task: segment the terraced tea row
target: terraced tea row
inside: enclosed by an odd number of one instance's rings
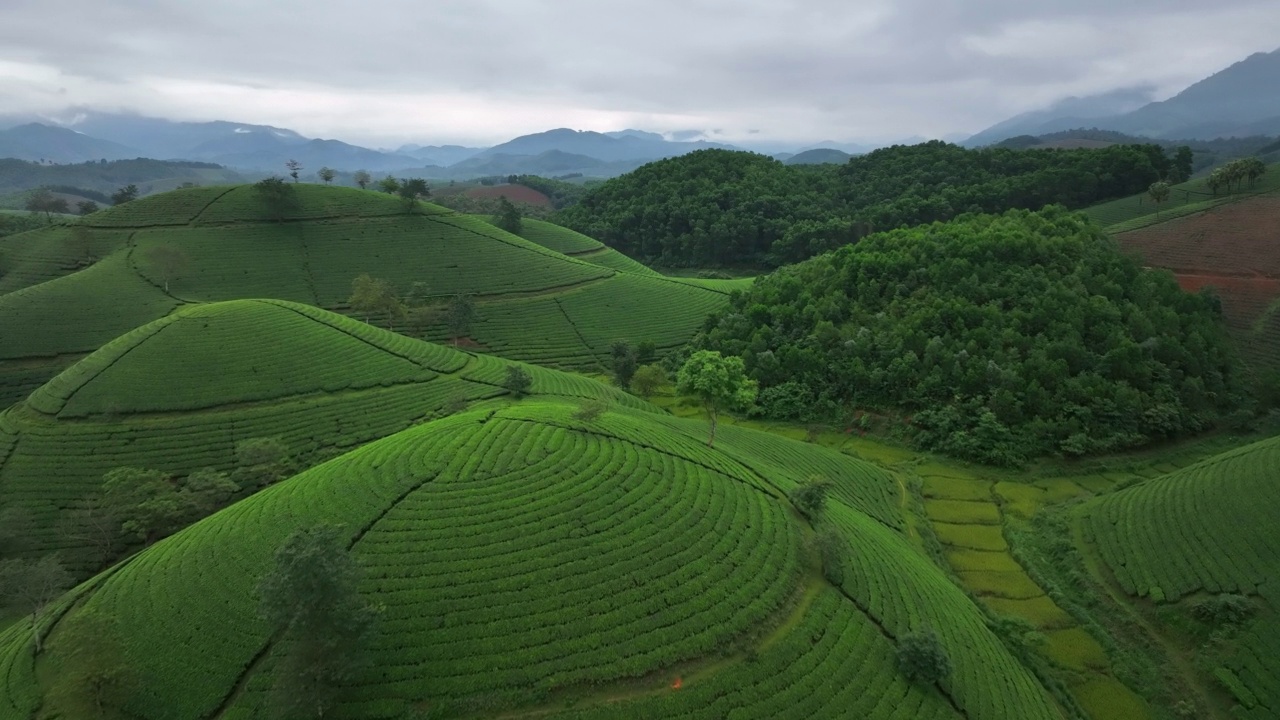
[[[1212,673],[1235,698],[1239,718],[1271,718],[1280,704],[1280,619],[1276,614],[1280,609],[1280,537],[1274,530],[1276,513],[1280,506],[1280,486],[1276,482],[1276,468],[1280,466],[1280,438],[1272,438],[1217,456],[1174,473],[1092,501],[1080,509],[1080,518],[1087,540],[1125,592],[1163,604],[1198,593],[1232,593],[1250,596],[1268,608],[1242,629],[1239,644]]]
[[[706,315],[726,303],[728,289],[665,279],[622,259],[576,259],[500,230],[485,221],[425,205],[408,214],[400,200],[382,194],[339,188],[299,185],[299,205],[284,222],[266,221],[251,187],[194,189],[152,197],[95,214],[88,225],[7,237],[0,241],[5,263],[0,296],[0,387],[14,389],[0,398],[2,405],[17,400],[30,385],[31,368],[13,363],[90,352],[123,333],[162,316],[182,303],[268,297],[346,311],[354,277],[364,272],[435,307],[424,321],[426,337],[446,340],[443,302],[458,293],[478,298],[473,338],[482,348],[516,359],[594,370],[614,340],[653,341],[663,350],[682,345],[697,331]],[[81,230],[90,231],[97,261],[83,270],[72,235]],[[544,235],[562,233],[549,224]]]
[[[30,540],[37,549],[61,549],[79,567],[96,568],[79,509],[100,486],[105,472],[123,466],[154,468],[180,477],[203,467],[232,468],[236,443],[253,438],[278,437],[294,455],[305,456],[333,448],[348,449],[444,414],[447,409],[505,394],[506,362],[412,340],[315,308],[278,301],[237,301],[188,307],[119,338],[68,369],[32,395],[28,402],[0,414],[0,507],[25,509],[37,526]],[[619,408],[652,409],[638,399],[587,379],[530,367],[531,393],[576,398],[602,398]]]

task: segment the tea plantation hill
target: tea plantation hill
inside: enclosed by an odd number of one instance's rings
[[[504,395],[505,362],[415,340],[313,307],[275,300],[243,300],[186,306],[106,344],[35,391],[26,401],[0,413],[0,511],[19,507],[36,525],[27,541],[32,553],[57,550],[80,571],[98,571],[101,558],[75,509],[100,487],[105,472],[123,466],[157,469],[181,477],[203,467],[232,469],[238,441],[276,436],[300,459],[366,443],[443,414],[445,409]],[[584,378],[530,366],[533,394],[578,398],[601,398],[620,406],[648,407],[633,396]]]
[[[992,632],[978,607],[905,538],[895,479],[873,466],[822,448],[739,428],[727,428],[714,449],[706,447],[704,424],[618,403],[592,421],[577,418],[577,405],[550,398],[533,398],[432,420],[346,454],[251,496],[181,531],[77,587],[48,612],[48,649],[32,663],[26,627],[0,630],[0,717],[76,716],[52,688],[58,681],[64,623],[81,613],[102,613],[119,621],[124,666],[137,679],[125,709],[129,717],[151,719],[264,718],[278,650],[257,614],[252,589],[270,565],[273,551],[296,527],[338,523],[366,573],[360,591],[380,608],[366,666],[347,684],[343,704],[326,717],[369,718],[497,716],[814,718],[1062,718],[1045,689]],[[824,512],[843,549],[823,579],[809,524],[785,500],[787,492],[817,473],[838,487]],[[955,670],[937,686],[911,684],[896,670],[895,639],[926,626],[936,629]]]
[[[1224,453],[1174,473],[1085,503],[1077,512],[1083,532],[1085,550],[1103,560],[1108,575],[1129,595],[1162,605],[1173,604],[1181,613],[1160,615],[1179,633],[1205,645],[1197,651],[1203,667],[1232,695],[1232,717],[1262,720],[1280,715],[1280,536],[1276,523],[1280,513],[1280,440],[1279,436]],[[1247,596],[1251,614],[1237,633],[1223,633],[1224,612],[1211,610],[1205,623],[1188,618],[1196,603],[1220,594]],[[1204,642],[1214,630],[1223,636],[1216,642]]]
[[[295,186],[299,205],[280,222],[271,218],[253,186],[192,188],[151,196],[86,217],[80,225],[51,228],[0,239],[0,402],[19,400],[74,355],[93,351],[112,338],[166,314],[183,303],[269,297],[344,311],[354,277],[363,272],[386,280],[403,293],[419,282],[437,302],[457,293],[473,293],[479,302],[471,339],[487,351],[516,359],[576,369],[598,369],[614,340],[653,341],[661,351],[680,346],[692,336],[708,313],[726,304],[728,288],[663,278],[614,256],[605,266],[567,256],[500,230],[484,221],[421,202],[409,213],[400,199],[369,191],[304,184]],[[178,260],[165,267],[153,253],[159,246],[179,250]],[[428,331],[430,338],[444,339],[443,321]]]

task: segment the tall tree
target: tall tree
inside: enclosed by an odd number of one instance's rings
[[[184,273],[190,262],[189,256],[182,250],[172,245],[157,245],[147,251],[146,256],[148,260],[154,268],[161,279],[165,293],[169,292],[170,282],[178,278]]]
[[[626,340],[618,340],[611,344],[611,367],[615,381],[621,388],[629,390],[638,365],[636,352]]]
[[[1148,194],[1152,200],[1156,205],[1156,216],[1158,221],[1161,204],[1168,200],[1171,189],[1169,183],[1162,181],[1158,181],[1149,185]]]
[[[360,189],[366,189],[372,181],[372,178],[369,172],[364,170],[358,170],[353,176],[353,180]]]
[[[419,199],[429,197],[430,193],[429,188],[426,182],[423,178],[408,178],[401,182],[396,192],[401,197],[405,204],[406,212],[412,212],[415,208]]]
[[[111,201],[113,205],[120,205],[136,200],[139,194],[139,188],[134,184],[130,184],[120,188],[116,192],[111,195]]]
[[[358,592],[361,569],[348,550],[345,534],[336,526],[322,525],[293,532],[276,551],[272,568],[260,581],[257,590],[261,614],[280,638],[284,656],[277,667],[274,695],[278,716],[323,718],[339,699],[343,684],[351,678],[362,660],[362,651],[370,636],[375,619],[374,611]]]
[[[63,198],[56,197],[48,188],[40,187],[33,191],[28,197],[25,204],[25,209],[34,213],[44,213],[48,222],[52,222],[52,213],[66,213],[70,211],[67,201]]]
[[[190,505],[180,495],[170,476],[160,471],[128,467],[121,467],[104,474],[103,491],[108,502],[112,504],[115,513],[120,519],[122,532],[148,544],[179,529],[190,515]]]
[[[299,175],[303,167],[301,163],[293,159],[290,159],[286,161],[285,165],[290,177],[293,179],[294,183],[299,182]]]
[[[510,364],[506,366],[506,374],[503,385],[508,390],[517,398],[521,398],[528,394],[532,384],[532,377],[524,367],[518,365]]]
[[[523,223],[521,211],[504,196],[499,196],[498,201],[498,208],[491,220],[492,224],[509,233],[519,235],[523,229]]]
[[[384,315],[389,326],[393,329],[396,323],[404,318],[405,306],[392,286],[385,280],[371,277],[366,272],[353,280],[352,293],[347,302],[352,309],[364,314],[367,323],[373,313]]]
[[[82,216],[92,214],[99,211],[99,205],[95,202],[91,200],[85,200],[77,203],[77,213]]]
[[[317,175],[326,185],[331,183],[336,176],[336,171],[327,167],[322,167],[317,173]]]
[[[474,301],[471,295],[459,293],[455,295],[450,299],[446,313],[446,319],[447,331],[456,348],[459,338],[467,337],[471,334],[472,326],[476,313]]]
[[[37,560],[25,559],[8,560],[0,564],[0,597],[6,606],[21,609],[30,616],[33,656],[43,650],[44,629],[41,616],[45,608],[74,584],[74,580],[55,555],[47,555]]]
[[[268,215],[278,221],[283,221],[290,211],[298,208],[299,200],[295,188],[281,178],[273,176],[264,179],[254,184],[254,189],[258,197],[266,207]]]
[[[1187,181],[1192,176],[1194,165],[1194,155],[1192,149],[1188,146],[1184,145],[1177,148],[1172,164],[1173,172],[1174,176],[1173,181],[1179,183]]]
[[[388,176],[379,180],[377,184],[380,191],[389,194],[397,194],[400,189],[400,181],[394,177],[389,175]]]
[[[701,350],[693,354],[680,369],[677,378],[677,386],[680,393],[694,396],[700,400],[708,415],[710,430],[708,445],[714,446],[719,412],[724,410],[742,408],[749,405],[756,399],[757,382],[746,377],[743,359],[736,356],[723,356],[717,351]]]
[[[632,380],[632,386],[639,395],[645,398],[649,398],[661,387],[667,383],[667,377],[661,366],[654,364],[647,364],[638,367]]]
[[[90,264],[96,259],[94,251],[95,241],[95,235],[91,228],[85,225],[79,224],[72,226],[70,233],[65,242],[66,249],[74,256],[77,265],[85,265]]]

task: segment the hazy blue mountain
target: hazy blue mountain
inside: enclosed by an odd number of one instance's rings
[[[853,155],[840,150],[829,148],[818,148],[799,153],[784,160],[785,165],[813,164],[845,164]]]
[[[196,148],[188,157],[232,167],[266,171],[284,174],[287,160],[295,160],[303,166],[303,172],[310,175],[323,166],[344,171],[364,170],[380,172],[421,164],[419,159],[406,155],[394,155],[334,140],[314,139],[296,143],[267,132],[252,131],[207,142]]]
[[[13,158],[30,161],[47,161],[63,164],[102,160],[115,160],[139,157],[144,153],[121,144],[90,136],[68,129],[37,123],[30,123],[0,131],[0,158]]]
[[[1110,122],[1107,127],[1134,134],[1163,137],[1211,138],[1221,136],[1280,135],[1280,58],[1280,50],[1269,53],[1257,53],[1189,87],[1168,100],[1149,104]]]
[[[202,122],[183,122],[131,114],[82,111],[69,114],[69,118],[63,125],[88,134],[138,149],[147,157],[162,159],[191,159],[194,148],[222,139],[256,133],[273,135],[283,143],[303,144],[308,139],[291,130],[269,126],[222,121]]]
[[[1044,110],[1026,113],[988,128],[964,141],[967,146],[982,146],[1023,135],[1038,136],[1081,127],[1095,128],[1160,139],[1212,139],[1220,137],[1243,137],[1280,134],[1280,63],[1280,50],[1267,53],[1258,53],[1190,86],[1170,99],[1127,107],[1150,92],[1143,88],[1126,89],[1087,98],[1068,98]]]
[[[486,150],[476,157],[499,155],[514,155],[537,156],[552,150],[593,158],[607,162],[633,160],[652,160],[680,155],[704,148],[730,148],[730,146],[702,141],[694,142],[673,142],[630,134],[614,137],[608,134],[590,131],[578,131],[562,128],[519,137]]]
[[[425,146],[414,144],[402,145],[391,154],[416,158],[428,165],[449,166],[468,159],[482,152],[485,148],[477,148],[454,145],[432,146]]]
[[[1024,113],[992,126],[964,140],[961,144],[970,147],[979,147],[996,143],[1009,138],[1025,135],[1037,136],[1082,127],[1095,126],[1099,118],[1106,118],[1136,110],[1151,101],[1153,89],[1145,86],[1119,89],[1105,93],[1083,97],[1070,97],[1057,101],[1045,109]]]
[[[627,129],[620,131],[606,132],[604,134],[610,137],[617,138],[633,137],[651,141],[661,142],[665,142],[666,138],[660,134],[651,132],[632,129]]]

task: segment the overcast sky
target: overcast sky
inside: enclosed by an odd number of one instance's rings
[[[579,129],[718,130],[723,139],[877,141],[968,133],[1063,97],[1150,83],[1160,99],[1252,53],[1280,48],[1280,2],[1269,0],[654,0],[639,3],[597,0],[0,0],[0,112],[55,112],[77,105],[194,120],[224,119],[289,127],[307,135],[385,146],[405,141],[489,144],[557,126]]]

